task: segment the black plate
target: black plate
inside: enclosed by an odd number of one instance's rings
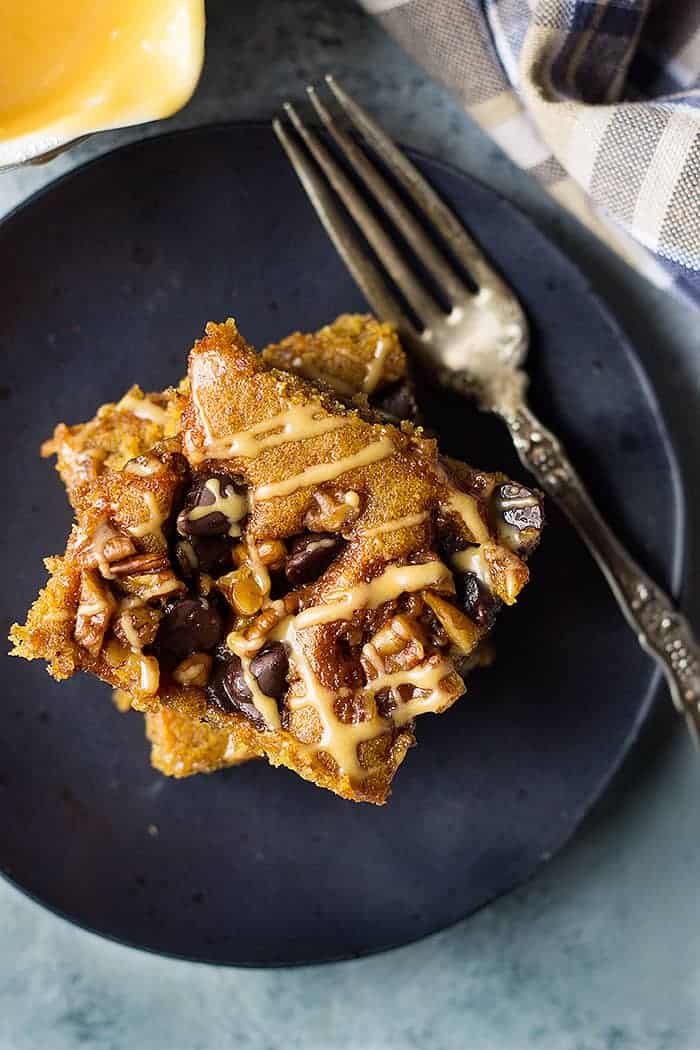
[[[116,713],[106,688],[85,676],[58,687],[40,666],[5,660],[0,765],[0,864],[14,883],[75,922],[127,943],[198,960],[263,965],[334,959],[405,943],[450,924],[526,878],[570,836],[625,754],[652,704],[658,679],[625,625],[589,556],[552,506],[545,541],[533,561],[534,579],[517,608],[501,618],[498,665],[472,679],[469,695],[447,714],[419,722],[419,743],[397,776],[394,798],[384,808],[350,804],[260,762],[209,777],[173,782],[150,771],[140,717]],[[53,184],[0,225],[0,327],[4,364],[2,420],[2,620],[20,619],[44,578],[41,556],[60,549],[70,520],[62,486],[37,449],[57,420],[81,421],[136,380],[146,389],[159,388],[181,376],[188,347],[207,319],[235,315],[244,333],[259,346],[296,328],[309,329],[364,304],[324,234],[268,127],[223,125],[153,139],[113,152]],[[666,585],[678,586],[683,558],[683,505],[677,466],[655,399],[632,350],[578,271],[512,206],[466,176],[424,158],[420,166],[487,247],[528,308],[533,330],[533,404],[564,436],[601,504],[646,564]],[[428,408],[448,450],[483,467],[500,467],[523,477],[499,423],[444,395],[431,394]]]

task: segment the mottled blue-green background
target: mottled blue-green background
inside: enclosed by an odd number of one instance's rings
[[[661,716],[655,720],[604,803],[571,846],[529,885],[456,927],[419,944],[368,960],[292,971],[234,971],[170,961],[117,946],[67,925],[2,882],[0,886],[0,1050],[219,1050],[223,1048],[349,1050],[696,1050],[700,1045],[700,925],[696,903],[700,879],[699,760],[680,728]],[[363,101],[369,103],[396,137],[485,179],[528,211],[585,269],[595,286],[611,303],[636,342],[658,391],[682,459],[690,495],[691,539],[697,531],[700,476],[700,326],[697,315],[639,280],[563,213],[462,116],[459,107],[404,56],[350,0],[218,0],[209,4],[208,54],[204,77],[194,102],[170,124],[189,126],[214,120],[270,117],[287,94],[298,95],[304,83],[334,69]],[[86,144],[46,167],[0,175],[0,213],[42,184],[93,154],[143,134],[143,130],[119,132]],[[687,599],[697,618],[700,602],[693,592],[697,554],[692,550]]]

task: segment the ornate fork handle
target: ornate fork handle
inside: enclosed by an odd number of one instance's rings
[[[627,552],[603,519],[557,438],[539,422],[523,402],[518,408],[498,411],[508,426],[521,462],[536,478],[541,486],[561,507],[588,546],[605,576],[627,620],[637,635],[640,645],[655,658],[665,673],[675,706],[685,715],[696,742],[700,740],[700,647],[686,618],[676,609],[668,596],[646,574]]]

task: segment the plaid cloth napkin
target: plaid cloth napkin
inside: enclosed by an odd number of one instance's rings
[[[656,284],[675,289],[700,305],[700,0],[360,0],[410,53],[460,97],[468,112],[517,163],[538,177],[550,193]]]

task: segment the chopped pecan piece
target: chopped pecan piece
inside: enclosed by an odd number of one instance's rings
[[[161,570],[124,576],[119,578],[120,588],[125,592],[146,601],[158,598],[172,598],[186,590],[185,584],[175,574],[171,568]]]
[[[319,488],[314,494],[314,501],[306,514],[304,523],[307,528],[313,532],[341,532],[349,527],[359,518],[363,501],[357,491],[334,488]]]
[[[94,570],[87,570],[82,573],[78,608],[76,615],[74,639],[94,656],[98,654],[102,646],[105,634],[116,606],[115,599]]]
[[[114,633],[121,641],[130,646],[133,650],[138,651],[154,643],[161,617],[161,613],[158,609],[141,602],[137,599],[126,599],[114,620],[113,625]]]
[[[477,625],[453,604],[437,594],[427,591],[424,595],[425,602],[427,603],[445,632],[452,646],[461,654],[468,654],[476,647],[484,632]]]
[[[528,568],[520,558],[506,547],[490,544],[483,544],[481,548],[482,557],[487,567],[492,591],[508,605],[513,605],[519,593],[528,580],[529,576]]]
[[[211,672],[213,661],[211,655],[203,652],[195,652],[180,662],[173,671],[173,677],[176,682],[184,687],[191,686],[203,687],[207,685]]]
[[[426,634],[423,628],[420,624],[406,616],[401,614],[394,617],[380,628],[363,648],[361,661],[367,677],[370,681],[379,674],[395,672],[401,670],[409,670],[421,663],[425,657]]]
[[[215,584],[222,592],[231,606],[238,615],[246,617],[254,615],[261,609],[265,595],[253,571],[249,565],[246,564],[218,579]]]
[[[283,567],[288,552],[284,541],[274,539],[259,541],[256,545],[257,558],[264,567],[275,570]],[[250,552],[246,544],[238,543],[233,550],[233,558],[235,565],[240,566],[250,562]]]

